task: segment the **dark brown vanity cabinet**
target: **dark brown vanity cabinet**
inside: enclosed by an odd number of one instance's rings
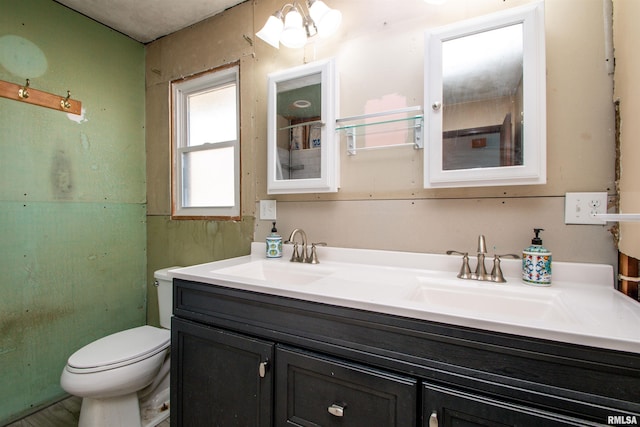
[[[262,427],[268,426],[413,427],[459,426],[594,426],[622,420],[640,423],[640,354],[617,351],[493,332],[234,289],[226,287],[174,279],[174,316],[172,326],[171,421],[173,427],[221,426]]]

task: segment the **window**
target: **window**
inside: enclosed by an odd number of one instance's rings
[[[239,119],[239,71],[237,65],[216,70],[190,78],[173,81],[171,85],[173,118],[172,151],[172,217],[177,218],[238,218],[240,214],[240,168]]]

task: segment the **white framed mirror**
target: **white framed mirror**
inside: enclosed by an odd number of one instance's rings
[[[546,184],[546,79],[544,11],[544,2],[535,2],[527,5],[429,30],[425,34],[425,114],[428,127],[428,147],[424,151],[424,188]]]
[[[268,106],[267,143],[268,147],[267,188],[268,194],[336,192],[339,186],[339,157],[338,140],[335,134],[337,95],[337,86],[334,59],[328,59],[269,74],[268,79]]]

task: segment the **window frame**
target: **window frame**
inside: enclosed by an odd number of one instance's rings
[[[241,146],[240,99],[240,76],[239,61],[225,66],[212,69],[187,77],[174,80],[170,82],[171,122],[171,219],[206,219],[237,220],[241,219],[241,173],[240,150]],[[234,206],[192,207],[184,206],[183,166],[182,162],[183,154],[207,150],[224,149],[222,148],[234,147]],[[231,83],[236,85],[236,110],[237,136],[235,140],[189,146],[188,123],[189,118],[187,98],[189,96],[227,85]]]

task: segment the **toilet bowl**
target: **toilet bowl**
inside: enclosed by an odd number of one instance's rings
[[[170,323],[172,305],[172,284],[167,269],[157,270],[154,275],[158,289],[158,298],[161,328],[146,325],[115,333],[97,340],[81,348],[69,357],[60,379],[61,386],[66,392],[82,398],[79,427],[149,427],[154,426],[168,417],[169,413]]]

